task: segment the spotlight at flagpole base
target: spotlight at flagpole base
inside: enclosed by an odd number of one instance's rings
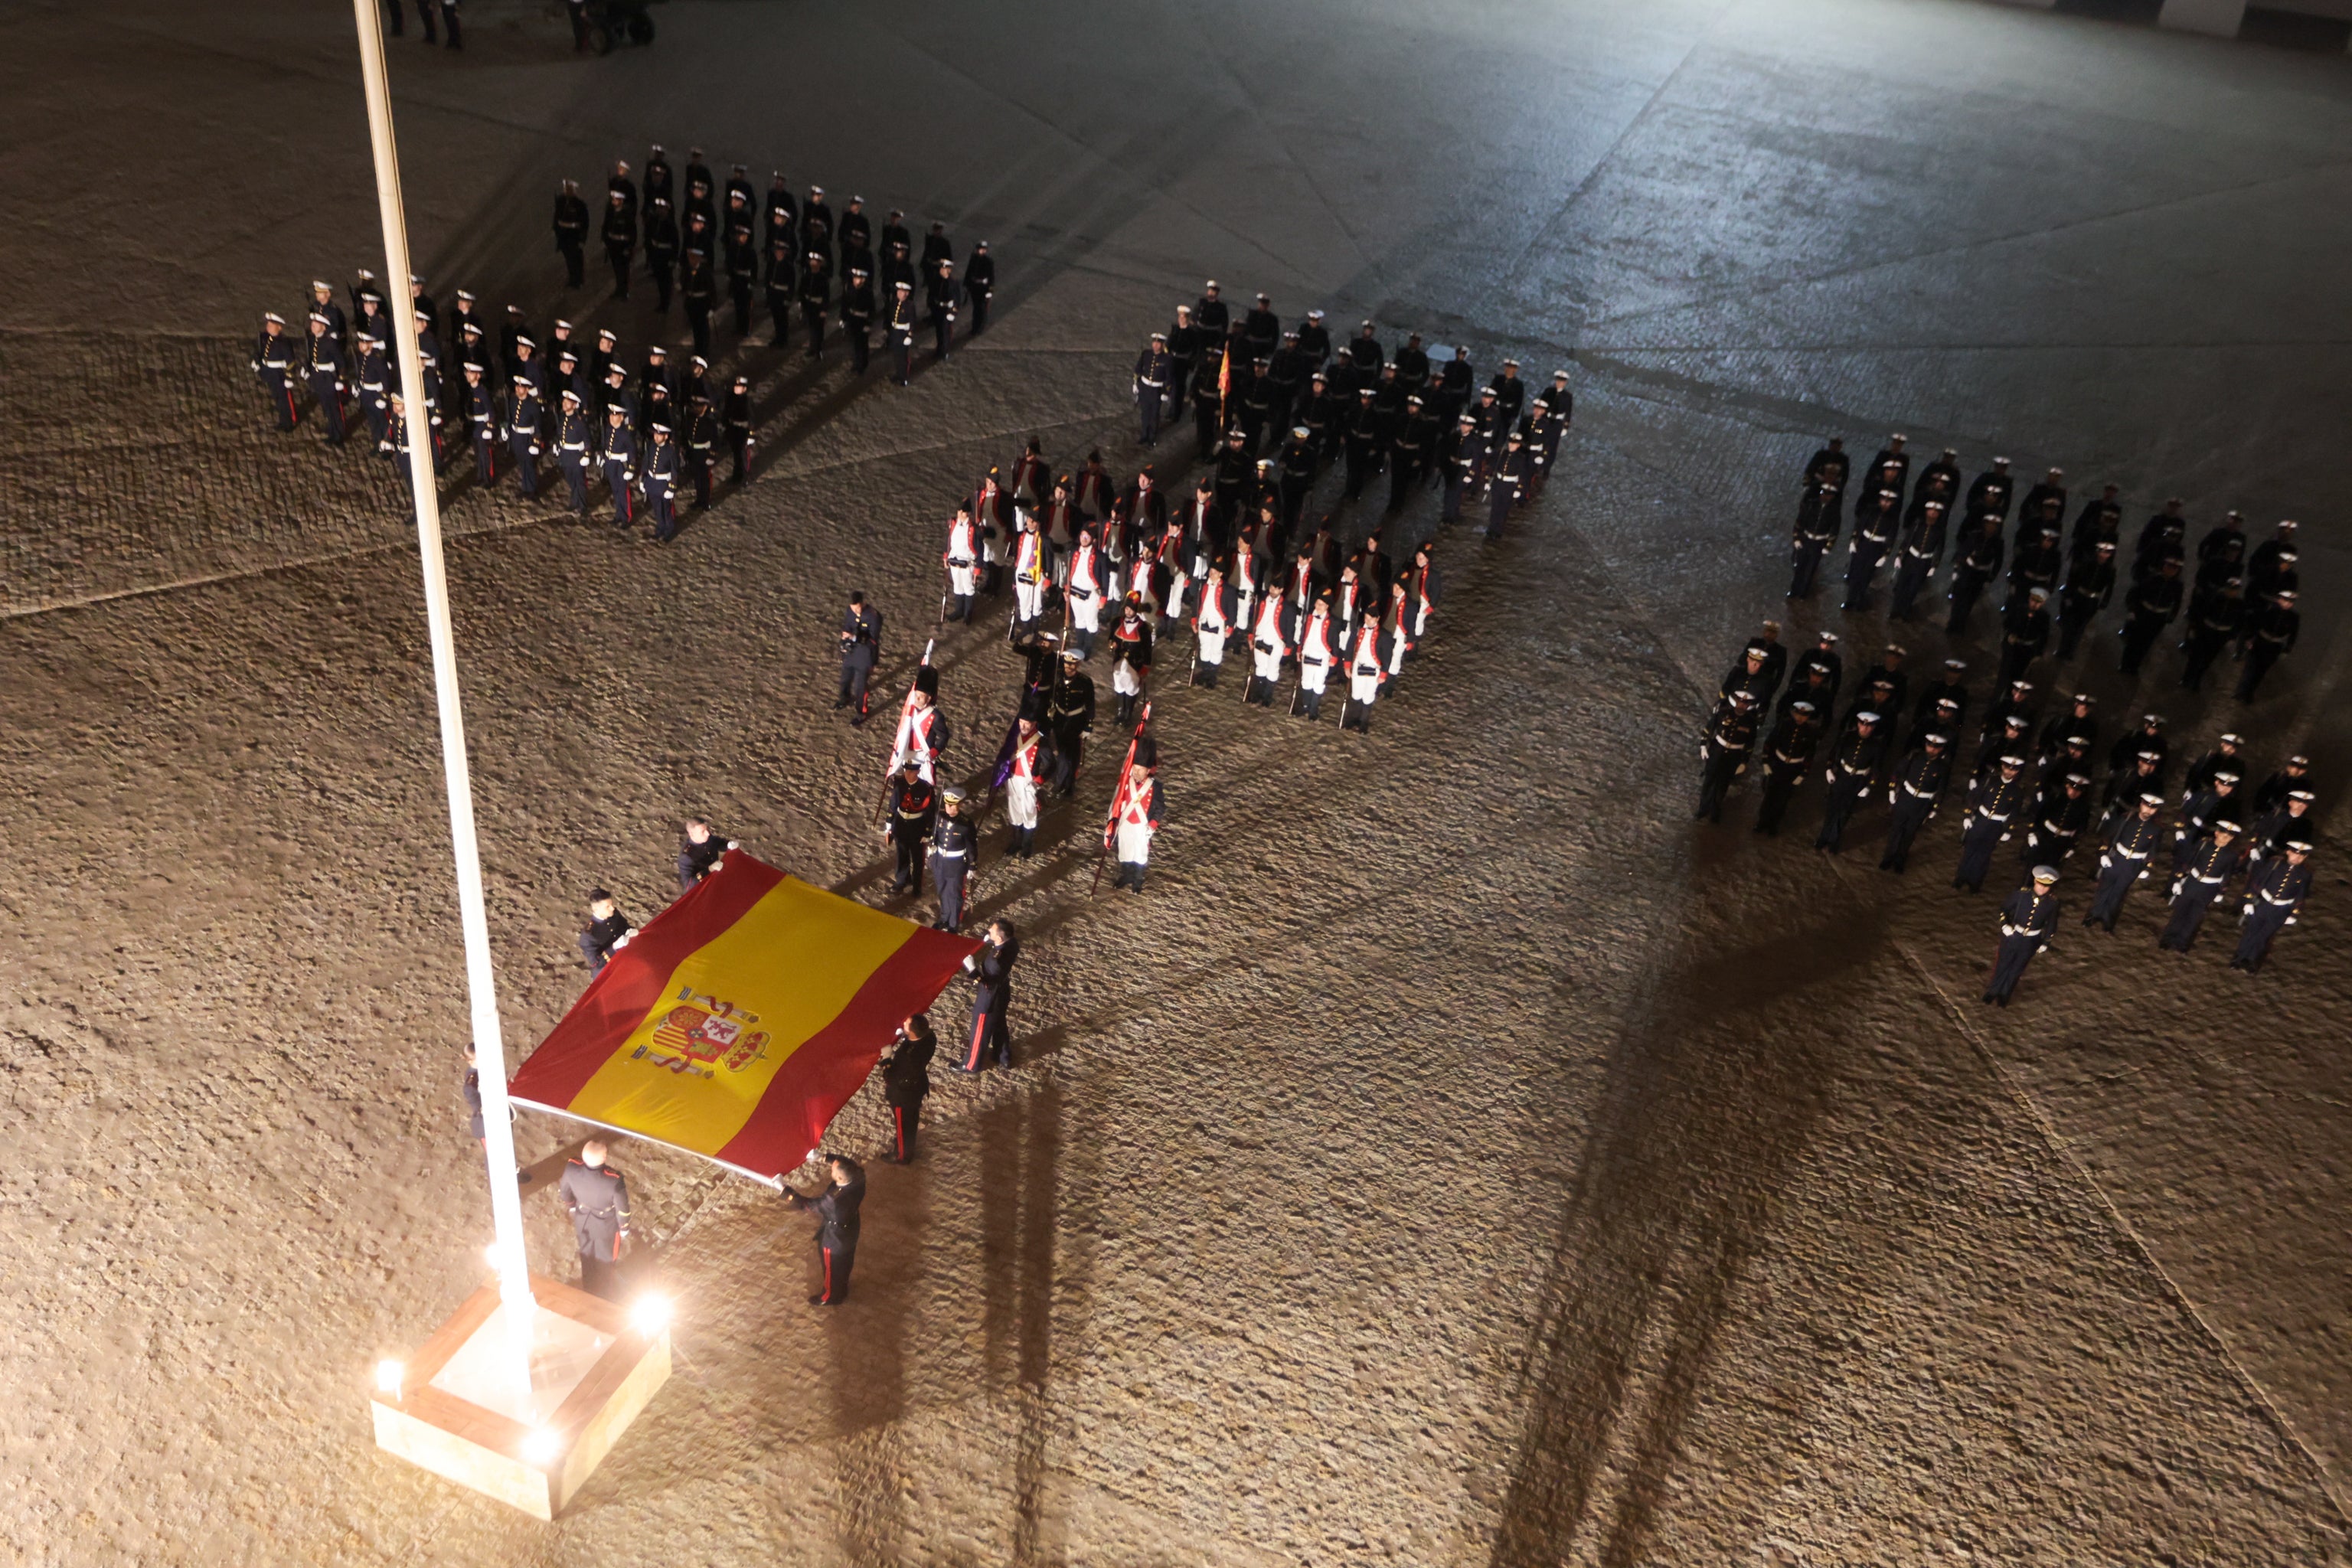
[[[657,1294],[641,1298],[628,1310],[546,1277],[530,1276],[531,1303],[520,1309],[502,1303],[498,1282],[485,1283],[411,1358],[379,1362],[372,1409],[378,1447],[541,1520],[551,1520],[572,1498],[670,1373],[669,1301]],[[528,1334],[529,1384],[513,1374],[513,1351]]]

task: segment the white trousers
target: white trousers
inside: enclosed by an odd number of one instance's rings
[[[1100,595],[1074,592],[1068,595],[1071,623],[1073,630],[1092,633],[1097,630],[1102,601]]]
[[[1278,679],[1281,667],[1281,655],[1278,650],[1259,643],[1252,643],[1255,674],[1256,678],[1271,681]]]
[[[1318,694],[1326,689],[1329,668],[1328,663],[1309,662],[1302,660],[1300,667],[1300,687],[1303,691]]]
[[[1036,826],[1040,820],[1039,794],[1035,782],[1014,775],[1007,778],[1005,805],[1008,823],[1013,827],[1025,829]]]
[[[1116,830],[1116,850],[1118,859],[1123,864],[1147,865],[1153,831],[1150,825],[1129,822],[1122,818]]]
[[[961,597],[970,597],[975,594],[975,569],[969,565],[957,565],[950,563],[949,569],[952,594]]]
[[[1369,705],[1376,700],[1381,683],[1378,671],[1369,674],[1351,671],[1349,678],[1350,699],[1359,703]]]
[[[1112,682],[1114,692],[1121,696],[1134,696],[1139,694],[1140,685],[1132,665],[1123,660],[1113,665]]]
[[[1019,618],[1024,621],[1034,620],[1042,615],[1045,592],[1045,584],[1016,579],[1015,589]]]
[[[1226,635],[1223,630],[1202,630],[1198,635],[1199,658],[1202,664],[1211,666],[1221,665],[1223,656]]]

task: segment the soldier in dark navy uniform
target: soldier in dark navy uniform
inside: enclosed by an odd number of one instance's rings
[[[1778,834],[1790,799],[1811,768],[1822,729],[1813,702],[1800,700],[1786,706],[1764,750],[1761,797],[1753,831],[1774,837]]]
[[[1995,771],[1981,781],[1964,819],[1961,858],[1952,885],[1969,893],[1979,892],[1990,871],[1997,845],[2012,837],[2012,824],[2027,804],[2027,786],[2022,775],[2024,757],[2013,753],[1999,757]]]
[[[2111,833],[2105,850],[2101,855],[2096,893],[2083,924],[2096,924],[2112,934],[2124,902],[2136,883],[2148,877],[2152,859],[2159,846],[2163,829],[2158,815],[2164,803],[2162,795],[2151,791],[2138,795],[2136,808],[2125,816]]]
[[[1012,993],[1010,975],[1022,949],[1011,921],[1000,918],[990,922],[982,948],[964,961],[963,972],[975,980],[971,1024],[966,1037],[961,1070],[970,1073],[981,1072],[991,1058],[1000,1069],[1012,1067],[1007,1014]]]
[[[620,1289],[619,1264],[626,1250],[630,1213],[626,1178],[606,1163],[608,1151],[602,1140],[591,1139],[583,1144],[580,1155],[567,1163],[558,1188],[574,1226],[583,1290],[606,1300],[617,1300]]]
[[[2227,884],[2237,872],[2245,854],[2238,823],[2222,816],[2212,821],[2205,837],[2200,840],[2172,884],[2171,914],[2158,942],[2159,949],[2188,952],[2212,905],[2226,896]]]
[[[1835,854],[1842,848],[1843,833],[1853,814],[1860,807],[1881,768],[1888,742],[1882,726],[1882,715],[1865,709],[1853,714],[1843,733],[1840,737],[1824,773],[1829,791],[1824,816],[1814,847]]]
[[[1889,789],[1891,814],[1888,836],[1879,868],[1903,875],[1916,837],[1936,813],[1949,780],[1949,738],[1941,732],[1928,732],[1901,767]]]
[[[909,1164],[916,1154],[922,1106],[929,1091],[929,1069],[936,1053],[936,1038],[927,1014],[918,1014],[906,1019],[896,1034],[893,1046],[881,1060],[885,1100],[893,1112],[893,1163]]]
[[[1755,691],[1742,685],[1726,692],[1711,716],[1702,743],[1702,784],[1695,816],[1720,823],[1725,797],[1737,776],[1746,772],[1758,732],[1759,707]]]
[[[2058,918],[2059,906],[2052,891],[2059,875],[2053,867],[2041,866],[2032,869],[2031,887],[2020,889],[2003,903],[2000,919],[2000,942],[1990,982],[1982,1001],[2006,1008],[2032,957],[2047,949]]]
[[[851,594],[839,632],[840,676],[835,709],[856,706],[853,724],[861,724],[870,710],[868,682],[878,658],[883,625],[882,613],[868,605],[862,591]]]
[[[563,257],[567,271],[567,288],[581,288],[584,281],[584,254],[590,219],[588,208],[579,195],[576,181],[563,180],[555,202],[552,226],[558,249]]]
[[[588,902],[591,921],[580,929],[577,943],[593,973],[601,971],[608,963],[613,952],[626,942],[634,929],[631,921],[619,910],[612,893],[600,887],[591,892]]]
[[[2311,889],[2313,873],[2308,862],[2313,847],[2308,839],[2299,837],[2286,840],[2282,856],[2266,860],[2248,880],[2242,914],[2244,929],[2230,967],[2252,974],[2261,968],[2276,936],[2284,927],[2296,924],[2302,904]]]
[[[938,799],[935,786],[922,777],[920,763],[909,756],[889,785],[884,835],[895,850],[897,870],[888,892],[893,896],[911,891],[919,894],[923,880],[926,844],[933,831],[938,815]]]
[[[689,817],[683,826],[676,865],[680,894],[688,891],[714,870],[726,852],[740,848],[740,841],[715,836],[710,823],[706,817]]]
[[[821,1255],[823,1287],[808,1298],[811,1306],[835,1306],[846,1298],[858,1238],[859,1210],[866,1185],[862,1166],[846,1155],[832,1154],[825,1156],[829,1178],[826,1188],[814,1198],[787,1188],[782,1196],[793,1210],[813,1212],[819,1218],[815,1237]]]

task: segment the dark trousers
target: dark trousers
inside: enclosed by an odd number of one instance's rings
[[[734,310],[735,329],[739,337],[747,337],[751,334],[752,321],[752,284],[748,277],[730,277],[730,292]]]
[[[1996,848],[2005,826],[2000,822],[1971,815],[1964,830],[1961,857],[1953,885],[1970,892],[1979,892],[1990,869]]]
[[[960,928],[965,914],[967,860],[961,855],[944,861],[935,856],[931,859],[930,872],[940,902],[939,917],[934,923],[937,929],[953,932]]]
[[[1927,588],[1933,575],[1936,563],[1906,553],[1902,558],[1894,580],[1889,609],[1891,618],[1906,621],[1914,617],[1917,597]]]
[[[2181,686],[2191,690],[2200,689],[2205,674],[2226,645],[2226,635],[2201,631],[2192,634],[2186,643],[2184,662],[2180,680]]]
[[[824,313],[821,307],[804,305],[801,310],[806,342],[805,356],[811,359],[821,357],[824,347]]]
[[[844,1300],[847,1296],[856,1251],[855,1243],[842,1244],[819,1242],[823,1284],[818,1298],[819,1304],[830,1305]]]
[[[1009,998],[1000,990],[984,1003],[976,1003],[964,1047],[963,1071],[980,1072],[990,1059],[1004,1069],[1011,1066],[1009,1028],[1005,1018]]]
[[[297,394],[292,378],[288,373],[266,366],[261,373],[261,378],[268,394],[278,430],[292,430],[296,426],[298,416]]]
[[[1963,630],[1988,581],[1987,577],[1972,572],[1956,571],[1951,584],[1950,594],[1952,607],[1947,625],[1947,634],[1957,635]]]
[[[2256,973],[2265,961],[2270,948],[2292,911],[2289,906],[2272,904],[2258,899],[2253,902],[2253,913],[2246,917],[2240,942],[2232,960],[2232,966]]]
[[[657,310],[666,313],[671,303],[673,292],[674,262],[667,257],[656,257],[649,252],[646,270],[656,289]]]
[[[1901,874],[1906,869],[1908,856],[1917,837],[1924,827],[1933,809],[1933,803],[1898,790],[1890,822],[1887,840],[1879,868]]]
[[[2258,638],[2248,644],[2244,668],[2235,694],[2239,700],[2251,700],[2263,678],[2284,651],[2281,645]]]
[[[792,296],[783,290],[771,287],[767,291],[766,298],[772,323],[772,346],[782,348],[788,347],[792,337],[792,313],[793,307]]]
[[[1457,469],[1449,468],[1443,481],[1442,495],[1441,521],[1446,523],[1458,521],[1464,495],[1467,488],[1466,479]]]
[[[341,396],[333,372],[313,373],[310,379],[311,391],[320,413],[325,440],[331,445],[341,445],[347,434]]]
[[[630,246],[608,243],[606,247],[608,263],[614,280],[614,299],[627,300],[634,251]]]
[[[484,488],[492,485],[496,478],[495,457],[496,438],[487,425],[477,427],[473,447],[477,462],[478,480]]]
[[[615,1260],[604,1259],[585,1249],[577,1254],[581,1269],[581,1289],[592,1295],[609,1300],[618,1300],[621,1293],[620,1264]]]
[[[1803,768],[1780,767],[1767,763],[1754,830],[1769,835],[1777,835],[1796,789],[1802,783]]]
[[[695,490],[695,504],[698,509],[706,508],[710,504],[713,464],[711,452],[706,447],[689,449],[687,465]]]
[[[861,376],[868,369],[870,362],[870,330],[867,323],[860,321],[844,323],[844,330],[850,346],[853,373]]]
[[[531,455],[529,439],[520,437],[514,437],[509,439],[509,448],[523,495],[527,499],[535,499],[538,492],[538,478],[536,461]]]
[[[1819,569],[1825,551],[1825,544],[1815,542],[1802,542],[1794,546],[1792,552],[1792,576],[1786,596],[1792,598],[1811,598],[1816,592]]]
[[[2099,924],[2109,931],[2113,931],[2124,903],[2146,863],[2138,860],[2118,858],[2100,871],[2096,884],[2096,891],[2084,921],[2085,924]]]
[[[946,312],[934,310],[929,317],[934,336],[936,358],[941,360],[949,357],[952,338],[952,316]]]
[[[971,324],[968,335],[975,337],[986,331],[992,295],[991,291],[984,290],[967,294],[971,313]]]
[[[1883,554],[1884,543],[1858,535],[1851,548],[1846,575],[1846,594],[1843,607],[1848,610],[1859,610],[1866,605]]]
[[[1163,394],[1163,388],[1143,385],[1137,389],[1136,397],[1139,417],[1140,443],[1148,446],[1156,442],[1160,421]]]
[[[1220,436],[1218,413],[1216,405],[1195,402],[1194,414],[1197,460],[1207,461],[1215,449]]]
[[[635,520],[634,499],[626,474],[625,465],[616,460],[607,460],[603,465],[603,471],[613,503],[615,523],[625,525]]]
[[[909,384],[911,378],[914,348],[911,335],[894,331],[889,334],[889,346],[892,358],[894,378],[899,385]]]
[[[2000,942],[1991,979],[1984,994],[1985,1002],[2007,1005],[2041,943],[2041,938],[2032,935],[2004,936]]]
[[[898,1163],[906,1163],[913,1160],[917,1148],[922,1106],[920,1098],[905,1104],[894,1103],[890,1106],[893,1121],[894,1154]]]
[[[920,894],[925,863],[924,840],[911,833],[893,833],[893,843],[896,858],[896,873],[892,886],[892,892],[909,891]]]
[[[655,536],[658,540],[667,541],[675,537],[677,528],[673,489],[669,484],[648,485],[646,500]]]
[[[2136,617],[2127,621],[2121,634],[2123,643],[2120,668],[2125,675],[2137,675],[2144,660],[2162,630],[2162,623],[2153,620]]]
[[[730,481],[739,484],[745,482],[749,476],[749,464],[751,443],[751,432],[748,427],[730,426],[725,433],[726,441],[732,453],[732,466]]]
[[[559,247],[563,258],[567,273],[567,287],[581,288],[584,282],[584,244],[563,244]]]
[[[870,658],[844,658],[841,665],[836,707],[856,705],[861,716],[867,710],[867,687],[873,665]]]
[[[1416,485],[1419,476],[1418,466],[1401,454],[1391,458],[1390,474],[1391,481],[1388,510],[1392,512],[1402,510]]]
[[[1744,761],[1744,753],[1723,750],[1710,743],[1703,767],[1702,784],[1696,815],[1720,823],[1724,800]]]
[[[569,490],[572,506],[575,513],[584,517],[587,510],[587,470],[584,463],[567,460],[561,463]]]
[[[1997,689],[2006,689],[2010,684],[2024,676],[2038,655],[2030,645],[2003,639]]]
[[[1843,777],[1832,781],[1828,795],[1823,820],[1818,834],[1815,847],[1835,852],[1841,849],[1843,831],[1852,816],[1860,806],[1868,784],[1867,778],[1849,779]]]
[[[2095,613],[2095,607],[2076,614],[2063,614],[2059,623],[2060,639],[2058,658],[2061,662],[2067,662],[2075,658],[2081,642]]]
[[[1081,760],[1084,743],[1083,732],[1075,731],[1057,731],[1055,735],[1055,759],[1052,784],[1057,794],[1067,796],[1074,791],[1075,781]]]
[[[2185,952],[2189,950],[2215,898],[2221,890],[2220,887],[2188,879],[2182,883],[2182,890],[2172,900],[2170,918],[2159,938],[2159,948]]]
[[[711,342],[710,321],[711,315],[711,303],[690,300],[686,308],[696,353],[708,355]]]

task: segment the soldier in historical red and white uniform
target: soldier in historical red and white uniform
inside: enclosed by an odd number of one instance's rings
[[[1112,847],[1118,863],[1115,884],[1142,892],[1153,839],[1165,818],[1164,793],[1157,775],[1156,742],[1147,735],[1137,742],[1132,763],[1114,805],[1111,830]]]
[[[1263,584],[1263,566],[1255,549],[1245,535],[1236,541],[1227,564],[1225,578],[1236,595],[1238,623],[1254,626],[1256,623],[1256,607]]]
[[[1320,704],[1332,667],[1339,661],[1340,645],[1331,610],[1331,594],[1326,589],[1318,594],[1300,629],[1296,650],[1299,665],[1298,704],[1309,720],[1319,720]]]
[[[1066,477],[1055,484],[1050,496],[1037,512],[1041,533],[1051,547],[1055,557],[1055,583],[1059,586],[1066,582],[1069,554],[1076,543],[1082,521],[1077,510],[1069,479]]]
[[[1193,584],[1182,520],[1172,518],[1155,545],[1150,596],[1159,607],[1160,636],[1170,636],[1187,616],[1187,602]]]
[[[970,621],[978,584],[981,551],[978,531],[970,506],[960,506],[949,527],[947,546],[942,557],[949,579],[949,621]]]
[[[1069,630],[1066,647],[1082,656],[1092,651],[1105,597],[1105,564],[1096,542],[1092,526],[1081,523],[1071,552],[1066,582]]]
[[[1123,607],[1120,622],[1112,631],[1112,685],[1118,699],[1117,713],[1119,723],[1130,723],[1134,708],[1148,681],[1151,657],[1152,634],[1140,595],[1130,595]]]
[[[1234,627],[1235,597],[1224,579],[1222,567],[1213,566],[1202,583],[1200,602],[1192,621],[1198,648],[1194,684],[1214,689],[1222,665],[1226,639]]]
[[[1269,597],[1259,601],[1251,628],[1252,676],[1244,695],[1247,702],[1270,708],[1285,658],[1289,652],[1280,600]]]
[[[1020,515],[1013,563],[1013,584],[1016,599],[1015,633],[1042,617],[1045,597],[1052,579],[1052,549],[1040,531],[1036,520],[1024,512]]]
[[[1435,604],[1440,595],[1440,584],[1428,543],[1417,546],[1402,580],[1410,589],[1410,614],[1406,623],[1405,657],[1409,658],[1418,651],[1419,644],[1429,633]]]
[[[1040,822],[1042,788],[1054,773],[1054,753],[1050,740],[1030,716],[1025,714],[1017,721],[1017,731],[1005,784],[1005,810],[1011,832],[1007,855],[1026,858],[1034,854],[1034,833]]]
[[[1369,732],[1370,710],[1388,675],[1391,641],[1377,618],[1368,616],[1360,623],[1348,645],[1346,669],[1349,681],[1348,700],[1343,706],[1341,728]]]
[[[896,773],[911,762],[925,783],[936,783],[935,768],[939,755],[951,736],[951,725],[937,706],[938,671],[927,664],[917,670],[914,690],[910,694],[899,725],[887,773]]]

